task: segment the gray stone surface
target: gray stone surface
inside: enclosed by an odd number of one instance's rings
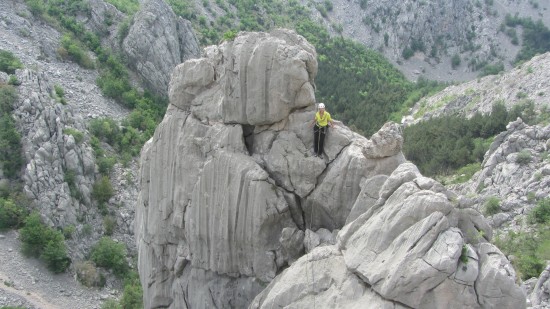
[[[146,307],[189,308],[232,307],[231,302],[254,308],[286,307],[291,308],[359,308],[368,300],[376,308],[442,308],[476,308],[485,307],[520,308],[525,305],[525,298],[515,282],[515,274],[505,256],[486,246],[492,231],[481,215],[435,180],[422,176],[417,167],[405,160],[401,151],[402,138],[399,126],[389,122],[369,140],[354,133],[340,123],[327,136],[326,157],[310,157],[311,129],[307,126],[314,114],[312,92],[305,101],[282,99],[301,97],[299,85],[311,84],[316,72],[315,52],[305,40],[290,31],[279,30],[269,34],[241,33],[235,40],[206,48],[204,58],[187,61],[175,68],[170,85],[170,105],[163,121],[142,151],[141,186],[136,213],[139,266]],[[287,73],[301,78],[290,78],[287,85],[276,81]],[[274,85],[268,87],[246,76],[263,76],[258,79]],[[228,297],[230,305],[217,304],[218,297]],[[500,295],[491,292],[492,287],[502,287]],[[262,291],[258,284],[270,284]],[[266,68],[266,59],[271,59],[271,66]]]
[[[256,297],[250,308],[290,307],[309,308],[315,304],[321,308],[359,308],[364,305],[364,298],[375,296],[374,308],[397,308],[401,305],[407,308],[526,308],[525,294],[515,282],[515,274],[511,265],[497,248],[486,242],[471,245],[464,236],[467,232],[458,227],[459,220],[465,221],[468,216],[459,217],[467,208],[457,208],[445,193],[421,188],[417,183],[426,184],[431,183],[419,174],[415,166],[404,162],[387,178],[383,188],[387,189],[387,198],[379,198],[380,208],[367,211],[342,229],[339,234],[337,246],[318,247],[294,263],[271,283],[264,291]],[[434,181],[431,188],[439,188]],[[339,299],[343,293],[346,299]]]
[[[186,283],[180,273],[206,271],[212,280],[229,280],[231,287],[240,284],[239,278],[250,278],[255,282],[269,283],[288,265],[292,264],[306,251],[335,243],[335,229],[342,228],[360,190],[361,179],[381,174],[389,174],[405,159],[399,150],[382,158],[366,159],[362,150],[369,142],[341,124],[330,132],[326,141],[326,155],[324,159],[312,157],[308,149],[312,146],[312,130],[308,125],[314,114],[313,80],[317,69],[315,49],[302,38],[289,30],[277,30],[270,33],[241,33],[235,40],[206,48],[204,58],[190,60],[175,67],[170,84],[170,103],[163,121],[158,127],[154,136],[143,148],[141,162],[141,190],[136,211],[136,228],[139,257],[139,268],[144,290],[145,307],[161,305],[171,308],[204,306],[200,297],[189,297],[194,293],[204,293],[198,285]],[[250,303],[259,290],[252,289],[240,292],[243,301]],[[220,285],[214,283],[211,292],[216,295],[230,292]],[[176,281],[190,289],[183,291],[172,288]],[[388,126],[379,133],[385,136],[392,134],[384,132]]]
[[[162,96],[167,96],[168,86],[173,68],[180,63],[192,58],[197,58],[200,54],[197,40],[191,28],[190,22],[176,16],[169,5],[163,0],[148,0],[142,2],[139,10],[133,18],[134,22],[131,26],[128,34],[123,43],[123,51],[129,59],[128,63],[135,69],[148,86]]]

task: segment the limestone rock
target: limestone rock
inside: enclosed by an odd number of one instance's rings
[[[170,82],[170,103],[164,119],[141,152],[140,190],[136,212],[135,226],[145,307],[187,308],[236,307],[264,308],[279,307],[361,308],[366,301],[375,308],[437,308],[448,304],[453,308],[479,308],[476,287],[495,283],[503,285],[510,295],[517,293],[512,275],[489,277],[491,271],[510,266],[502,255],[502,264],[476,265],[485,261],[477,246],[486,240],[481,237],[475,244],[466,234],[490,236],[490,227],[483,224],[483,218],[458,205],[458,197],[434,180],[422,176],[415,165],[406,162],[401,150],[402,139],[398,125],[388,123],[369,141],[340,124],[327,135],[324,159],[311,157],[312,130],[308,125],[314,114],[313,82],[317,68],[314,47],[292,31],[278,30],[271,33],[240,33],[235,40],[206,48],[204,58],[191,60],[177,66]],[[476,278],[481,272],[488,273],[487,283]],[[486,295],[485,304],[502,303]]]
[[[468,220],[468,216],[460,215],[465,209],[457,208],[444,192],[435,192],[425,187],[439,188],[436,183],[422,177],[414,165],[404,162],[387,179],[382,188],[386,188],[386,198],[379,200],[380,206],[376,209],[372,208],[344,227],[339,233],[337,247],[318,247],[294,263],[271,283],[252,303],[251,308],[268,308],[272,306],[309,308],[315,303],[321,308],[360,308],[364,297],[374,297],[379,300],[372,304],[374,308],[387,306],[392,309],[395,303],[411,308],[525,308],[525,295],[515,283],[515,274],[509,262],[493,245],[483,242],[476,245],[468,244],[463,231],[458,226],[459,220]],[[341,282],[355,283],[346,288],[347,296],[345,300],[339,299],[335,292],[336,287],[342,286]],[[320,260],[325,260],[328,265],[321,265]],[[472,223],[464,226],[476,226]]]
[[[317,248],[294,263],[292,267],[286,270],[267,286],[254,300],[249,308],[253,309],[278,307],[283,308],[364,308],[366,303],[370,308],[385,308],[400,309],[405,307],[390,301],[385,300],[373,291],[355,275],[347,269],[341,254],[334,246],[326,246]]]
[[[531,295],[531,303],[534,305],[541,305],[546,304],[547,306],[550,302],[550,265],[545,268],[545,269],[540,276],[534,287],[533,293]]]
[[[303,255],[304,245],[304,232],[296,228],[284,228],[281,233],[281,237],[279,241],[283,248],[283,254],[285,255],[285,259],[288,260],[289,264],[293,263],[295,260]]]
[[[388,157],[398,154],[401,150],[403,143],[403,139],[399,125],[392,122],[387,122],[378,132],[374,134],[364,147],[363,152],[366,158],[373,159]]]
[[[227,41],[218,47],[213,45],[205,51],[206,57],[196,61],[179,65],[174,72],[169,93],[171,103],[185,110],[191,110],[197,118],[222,120],[226,123],[237,123],[253,125],[271,124],[284,119],[294,110],[314,104],[314,98],[312,78],[317,72],[316,54],[314,48],[304,39],[278,29],[269,35],[264,33],[247,33],[236,37],[234,41]]]
[[[199,53],[198,43],[191,29],[190,23],[175,15],[166,2],[161,0],[149,0],[141,3],[141,7],[134,17],[134,23],[130,28],[129,32],[123,43],[123,50],[128,57],[130,65],[134,68],[147,84],[159,94],[165,96],[167,92],[171,74],[174,67],[185,60],[198,57]]]
[[[73,136],[66,133],[65,128],[85,132],[86,127],[82,119],[75,115],[72,107],[62,105],[54,100],[50,95],[53,85],[47,75],[24,70],[18,72],[18,77],[23,83],[18,87],[21,104],[16,107],[14,114],[21,129],[22,135],[30,137],[22,139],[22,145],[28,162],[23,174],[24,184],[24,192],[39,204],[42,216],[49,225],[61,227],[77,224],[77,216],[83,216],[83,206],[91,206],[91,199],[90,195],[95,178],[94,170],[95,162],[91,146],[86,143],[76,143]],[[72,175],[72,185],[74,189],[69,189],[67,173]],[[76,199],[76,189],[81,198]]]

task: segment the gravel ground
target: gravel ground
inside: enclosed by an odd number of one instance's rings
[[[21,244],[18,239],[18,231],[8,231],[0,235],[0,306],[20,306],[32,309],[91,309],[100,308],[103,301],[109,298],[117,298],[118,292],[114,290],[85,287],[78,283],[71,273],[55,274],[46,269],[45,265],[38,259],[25,257],[21,252]]]

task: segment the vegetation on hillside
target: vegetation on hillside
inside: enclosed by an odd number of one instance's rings
[[[507,14],[504,23],[500,28],[511,37],[513,43],[519,44],[515,30],[516,26],[521,26],[523,30],[521,50],[519,52],[516,58],[516,63],[522,62],[530,59],[537,54],[541,54],[550,51],[550,31],[541,20],[535,22],[530,17],[524,18]]]
[[[531,230],[527,231],[516,232],[510,231],[505,234],[497,234],[494,242],[506,255],[515,257],[511,261],[519,276],[524,280],[539,276],[546,266],[548,260],[550,260],[550,231],[549,227],[550,221],[550,198],[546,198],[538,201],[528,217],[528,221],[532,224]]]
[[[480,163],[492,140],[493,136],[505,130],[509,122],[521,117],[528,123],[535,120],[532,116],[533,104],[520,105],[508,112],[503,104],[495,104],[490,115],[482,115],[478,113],[468,119],[464,117],[452,115],[434,118],[404,128],[404,143],[403,150],[406,157],[417,165],[423,174],[430,176],[451,173],[457,169],[476,162]]]
[[[0,166],[3,171],[5,176],[12,179],[16,178],[23,163],[22,149],[21,142],[21,138],[15,126],[14,120],[11,116],[13,109],[13,105],[17,98],[17,94],[15,88],[10,85],[0,84]]]

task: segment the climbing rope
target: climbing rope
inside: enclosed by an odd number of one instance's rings
[[[313,256],[310,251],[310,257],[309,261],[311,265],[311,276],[312,282],[311,280],[311,285],[313,289],[313,308],[315,309],[316,307],[316,288],[315,281],[313,260]],[[311,235],[313,232],[311,229],[312,225],[313,217],[314,210],[315,208],[312,203],[310,215],[309,228],[310,232],[308,236],[309,240],[309,244],[311,245]],[[307,273],[307,269],[308,267],[306,265],[306,277],[308,277]],[[306,227],[306,233],[308,229]]]

